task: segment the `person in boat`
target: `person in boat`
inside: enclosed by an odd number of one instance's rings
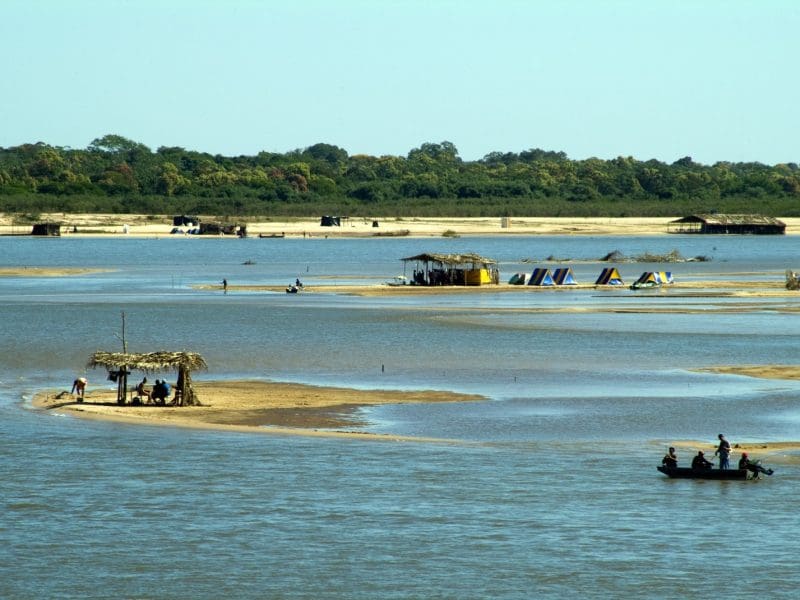
[[[675,447],[669,447],[668,452],[662,459],[662,466],[669,468],[677,468],[678,464],[678,460],[675,451]]]
[[[693,458],[691,466],[692,469],[703,470],[712,468],[712,463],[705,459],[703,451],[698,451],[697,455]]]
[[[715,456],[719,455],[720,460],[719,469],[729,469],[729,457],[731,450],[731,446],[727,439],[726,441],[724,434],[718,434],[719,444],[715,452]]]
[[[756,474],[763,473],[768,475],[772,475],[773,471],[772,469],[767,469],[763,467],[756,461],[752,461],[748,458],[748,454],[745,452],[743,452],[739,461],[738,466],[739,469],[745,469]]]

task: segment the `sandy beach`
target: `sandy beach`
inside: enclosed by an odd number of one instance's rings
[[[429,390],[414,391],[364,390],[336,387],[321,387],[290,383],[255,381],[232,381],[210,382],[199,381],[193,385],[203,405],[179,407],[147,404],[138,406],[116,404],[116,390],[105,388],[88,389],[83,403],[79,403],[65,390],[51,390],[38,393],[33,400],[33,406],[38,409],[64,413],[84,418],[93,418],[131,424],[161,425],[258,433],[285,434],[384,440],[425,441],[445,441],[425,438],[367,433],[348,429],[362,424],[355,413],[359,407],[386,404],[480,401],[486,399],[481,396]]]
[[[342,221],[341,227],[322,227],[319,218],[231,218],[227,223],[246,225],[248,236],[323,237],[385,237],[398,236],[421,237],[510,235],[667,235],[667,224],[678,217],[645,218],[641,217],[620,218],[586,217],[516,217],[444,218],[386,217],[376,216],[372,218],[353,217]],[[173,225],[171,216],[156,215],[80,214],[49,213],[40,215],[39,222],[55,222],[62,225],[62,236],[106,236],[110,235],[157,238],[171,236]],[[32,223],[18,223],[12,214],[0,213],[0,235],[28,235],[32,229]],[[786,234],[800,234],[800,218],[781,218],[787,225]],[[199,215],[202,222],[222,222],[219,217]],[[233,239],[235,236],[220,236]]]
[[[227,222],[246,226],[248,236],[325,237],[374,237],[389,236],[440,237],[444,235],[539,235],[562,234],[591,235],[653,235],[666,234],[666,223],[674,218],[574,218],[570,217],[512,218],[504,222],[500,217],[482,218],[405,218],[377,216],[373,218],[354,217],[343,220],[341,226],[327,227],[321,226],[319,218],[231,219]],[[62,235],[98,236],[117,235],[156,237],[170,236],[173,226],[171,216],[96,214],[75,214],[51,213],[40,215],[40,222],[54,222],[62,224]],[[31,233],[32,224],[15,223],[13,215],[0,213],[0,235],[22,235]],[[222,222],[219,217],[199,215],[202,222]]]

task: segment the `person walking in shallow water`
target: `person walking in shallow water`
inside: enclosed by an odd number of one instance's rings
[[[227,279],[223,279],[222,284],[224,293],[227,293],[228,285]]]

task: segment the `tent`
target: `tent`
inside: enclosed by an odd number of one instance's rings
[[[516,273],[509,279],[508,283],[512,285],[523,285],[527,284],[529,278],[528,274],[524,273]]]
[[[553,271],[552,277],[556,285],[577,285],[577,281],[575,280],[573,270],[569,267],[564,268],[558,268]]]
[[[535,268],[527,285],[538,286],[554,286],[555,283],[548,268]]]
[[[625,285],[616,267],[608,267],[603,269],[595,283],[595,285]]]
[[[653,287],[658,287],[665,284],[673,284],[673,277],[671,272],[658,271],[660,272],[644,272],[631,287],[633,289]]]

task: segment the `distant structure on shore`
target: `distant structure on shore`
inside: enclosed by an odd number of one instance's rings
[[[31,235],[36,236],[59,236],[62,234],[60,232],[61,226],[59,223],[51,222],[47,222],[41,223],[34,224],[32,230]]]
[[[672,221],[668,223],[668,233],[734,234],[780,235],[785,234],[786,224],[776,218],[755,214],[725,214],[713,213],[691,215]]]

